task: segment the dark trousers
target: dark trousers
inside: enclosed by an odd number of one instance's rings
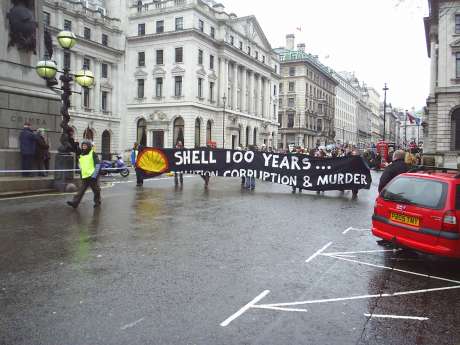
[[[47,176],[47,170],[49,170],[49,159],[45,160],[38,158],[37,161],[38,170],[42,170],[43,171],[39,172],[39,176]]]
[[[137,168],[135,169],[136,175],[136,181],[138,186],[144,185],[143,184],[143,174],[141,170]]]
[[[174,175],[175,185],[179,185],[178,184],[180,180],[180,184],[183,184],[183,173],[174,172]]]
[[[21,157],[21,162],[22,170],[32,170],[33,166],[33,163],[35,159],[35,156],[33,155],[26,155],[22,154]],[[26,176],[31,176],[34,174],[27,172],[22,172],[22,176],[28,177]]]
[[[82,184],[76,195],[74,197],[72,202],[77,206],[78,206],[86,191],[89,186],[92,190],[94,195],[94,203],[96,204],[100,204],[101,202],[101,189],[99,185],[99,179],[87,178],[83,179],[82,180]]]

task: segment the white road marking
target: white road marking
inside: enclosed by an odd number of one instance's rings
[[[316,252],[305,261],[305,262],[309,263],[308,262],[312,261],[315,257],[319,255],[333,243],[334,242],[330,242],[328,243]]]
[[[231,322],[240,316],[244,313],[250,308],[254,306],[257,302],[264,298],[264,297],[270,293],[270,290],[265,290],[251,301],[240,309],[240,310],[235,313],[228,318],[219,325],[223,327],[224,327],[228,326]]]
[[[403,250],[401,249],[390,249],[388,250],[376,250],[358,251],[339,252],[325,253],[320,254],[323,255],[327,256],[331,255],[341,255],[339,256],[350,254],[370,253],[389,252],[397,252]]]
[[[371,230],[369,229],[359,229],[351,227],[348,228],[342,232],[342,234],[346,234],[350,231],[364,232],[369,231]]]
[[[252,308],[266,309],[273,310],[282,311],[299,312],[308,312],[308,310],[306,309],[289,308],[275,307],[269,307],[262,305],[253,305]]]
[[[430,319],[426,317],[405,316],[393,315],[392,315],[370,314],[366,314],[365,312],[364,316],[372,318],[381,318],[400,319],[405,319],[412,320],[425,321]]]
[[[432,292],[450,290],[456,289],[460,289],[460,284],[455,286],[445,287],[428,289],[407,291],[388,293],[368,295],[353,296],[349,297],[335,298],[323,299],[302,301],[296,302],[280,303],[270,304],[266,304],[254,306],[258,308],[265,307],[285,307],[301,305],[313,304],[324,303],[337,302],[351,300],[369,299],[373,298],[386,297],[392,297],[406,295],[425,293]]]
[[[119,329],[123,330],[127,330],[126,329],[134,327],[136,325],[144,320],[144,318],[142,318],[138,320],[124,326]]]
[[[445,278],[434,276],[424,274],[395,268],[379,265],[369,263],[351,259],[339,256],[329,255],[323,254],[323,256],[326,256],[338,259],[340,260],[352,262],[372,267],[380,268],[410,274],[438,280],[445,281],[457,284],[460,284],[460,281]]]

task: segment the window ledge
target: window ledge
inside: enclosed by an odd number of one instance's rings
[[[182,99],[186,96],[182,95],[179,95],[181,96],[174,96],[171,98],[178,99]]]
[[[460,84],[460,78],[452,78],[451,81],[453,84]]]
[[[153,100],[154,99],[158,101],[160,101],[164,100],[164,97],[162,96],[153,96]]]
[[[198,100],[202,102],[206,99],[203,97],[197,97]]]

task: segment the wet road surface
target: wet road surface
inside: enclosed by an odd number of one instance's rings
[[[374,175],[374,189],[360,192],[358,200],[351,201],[351,191],[342,196],[338,192],[291,194],[288,187],[258,182],[254,192],[242,191],[238,179],[213,178],[207,191],[199,177],[186,177],[183,189],[174,188],[172,179],[148,180],[142,189],[137,189],[132,182],[116,184],[103,189],[103,203],[100,209],[92,209],[92,194],[87,194],[79,209],[74,210],[64,205],[69,196],[41,196],[0,200],[0,344],[31,344],[35,345],[144,344],[264,344],[460,344],[460,262],[404,251],[395,251],[377,245],[369,230],[378,175]]]

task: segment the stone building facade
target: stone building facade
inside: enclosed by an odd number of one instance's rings
[[[430,163],[440,166],[457,168],[460,160],[460,79],[460,1],[429,0],[429,16],[424,19],[428,54],[431,60],[430,81],[430,89],[427,101],[427,112],[423,123],[424,147],[424,157],[431,157],[435,161]]]
[[[67,65],[74,74],[85,67],[94,73],[95,82],[92,88],[82,90],[76,83],[72,89],[83,93],[72,95],[70,112],[71,119],[70,125],[74,128],[77,140],[88,139],[94,142],[97,151],[106,159],[111,159],[112,155],[121,152],[120,139],[120,124],[123,105],[124,52],[125,46],[124,34],[121,19],[109,17],[120,12],[114,7],[107,7],[104,0],[95,0],[79,2],[44,0],[42,11],[44,23],[48,28],[53,38],[53,59],[61,69]],[[77,36],[77,45],[68,52],[61,49],[55,38],[61,30],[70,30]]]
[[[338,81],[338,85],[336,88],[336,98],[334,123],[335,125],[335,140],[337,144],[356,145],[357,143],[357,115],[358,111],[357,104],[360,97],[360,93],[344,76],[339,73],[334,72],[334,78]]]
[[[125,130],[121,144],[128,148],[134,141],[156,147],[174,147],[178,141],[182,141],[185,147],[202,147],[213,141],[218,147],[233,148],[255,146],[277,147],[277,120],[278,106],[279,62],[255,17],[251,16],[239,18],[234,14],[226,12],[224,6],[213,1],[191,0],[166,0],[132,4],[128,5],[126,75],[126,91],[124,95],[126,106],[126,115],[122,120],[122,126]]]
[[[280,91],[278,121],[280,125],[280,147],[285,149],[293,145],[308,148],[313,148],[320,145],[327,145],[335,142],[335,133],[334,118],[336,102],[336,87],[338,83],[333,76],[332,70],[322,64],[317,57],[305,52],[305,44],[299,44],[295,50],[295,36],[291,34],[286,36],[286,47],[274,49],[280,55],[282,81],[279,86]]]
[[[40,128],[48,129],[48,137],[52,150],[58,148],[60,132],[59,124],[60,120],[60,98],[56,93],[46,87],[45,83],[37,76],[34,67],[44,54],[43,31],[42,1],[28,1],[27,9],[32,21],[37,23],[36,32],[30,36],[36,39],[35,50],[21,49],[18,44],[8,46],[10,34],[10,28],[8,22],[7,13],[11,13],[15,4],[10,0],[0,2],[0,27],[5,28],[0,31],[0,151],[0,170],[12,170],[20,168],[19,135],[25,121],[29,121],[35,129]]]

